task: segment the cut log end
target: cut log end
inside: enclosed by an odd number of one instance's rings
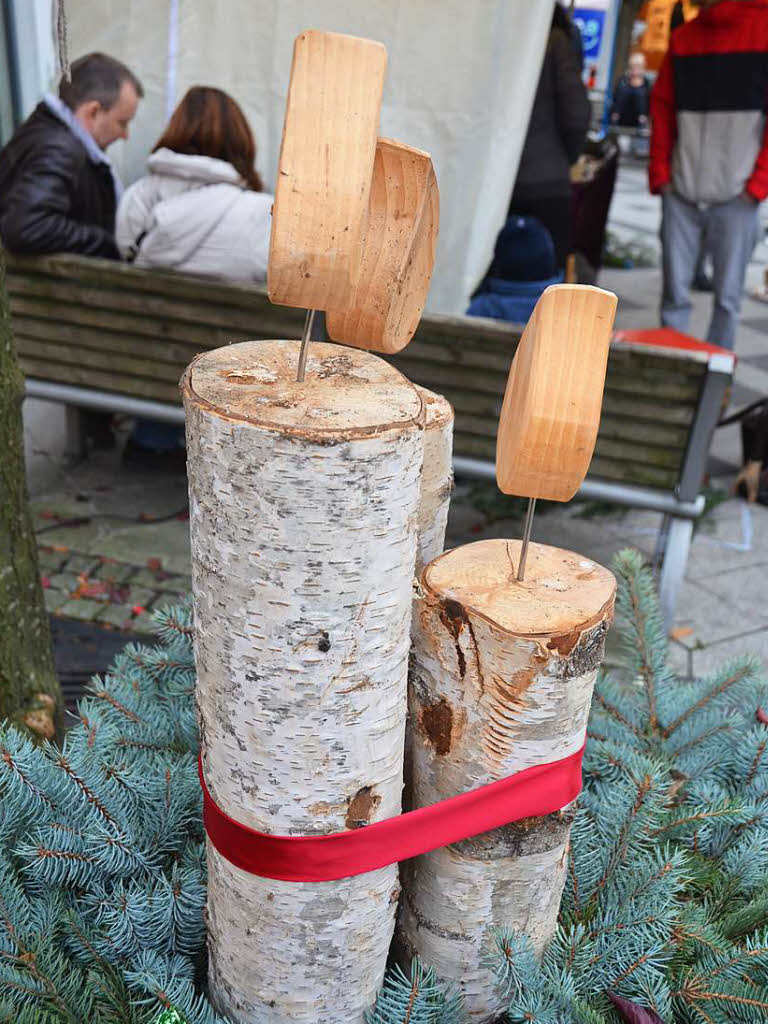
[[[559,548],[533,543],[529,545],[524,581],[516,580],[522,542],[518,540],[490,539],[469,544],[445,553],[425,568],[422,579],[424,591],[456,606],[454,612],[459,616],[463,609],[469,609],[508,633],[520,637],[550,637],[550,643],[564,655],[573,647],[584,630],[611,615],[616,586],[615,578],[609,570],[582,555]]]
[[[300,343],[285,339],[246,342],[217,349],[198,356],[182,377],[181,387],[185,402],[196,404],[223,417],[248,422],[307,440],[334,442],[373,435],[423,421],[423,402],[416,388],[398,371],[382,360],[362,350],[348,349],[325,343],[312,343],[309,350],[305,381],[296,382]]]

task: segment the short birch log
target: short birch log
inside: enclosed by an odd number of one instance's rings
[[[442,396],[420,386],[415,386],[424,403],[426,416],[424,442],[424,455],[421,484],[416,562],[416,574],[420,575],[426,565],[443,552],[453,482],[452,451],[454,416],[450,403]]]
[[[515,581],[521,542],[496,539],[470,544],[443,554],[425,569],[414,611],[409,699],[410,764],[416,808],[509,776],[528,767],[561,759],[579,750],[584,741],[591,695],[613,609],[616,582],[610,571],[574,553],[533,543],[529,549],[524,583]],[[408,861],[403,870],[404,901],[398,931],[398,946],[408,955],[417,954],[445,978],[455,980],[462,988],[471,1019],[490,1019],[498,1009],[492,978],[482,962],[492,943],[492,929],[506,925],[527,933],[539,952],[554,933],[565,878],[567,845],[573,810],[568,808],[554,814],[523,820]]]
[[[382,360],[364,351],[312,344],[304,384],[295,383],[298,343],[267,341],[240,344],[202,354],[186,371],[182,384],[186,412],[198,701],[205,778],[215,802],[237,821],[266,833],[290,835],[329,834],[400,814],[411,604],[423,447],[423,404],[413,385]],[[374,999],[383,976],[399,892],[397,865],[350,878],[320,883],[281,882],[255,876],[234,867],[208,843],[208,917],[211,996],[217,1010],[238,1024],[359,1022]]]

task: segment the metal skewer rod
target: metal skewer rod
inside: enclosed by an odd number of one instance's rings
[[[517,581],[523,581],[528,548],[530,539],[535,508],[536,502],[536,498],[531,497],[529,500],[525,519],[521,550],[517,574]]]
[[[301,342],[296,382],[304,382],[306,366],[311,331],[315,313],[314,309],[307,310]]]

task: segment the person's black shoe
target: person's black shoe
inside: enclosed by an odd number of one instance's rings
[[[114,449],[116,445],[115,435],[112,428],[112,414],[96,410],[86,409],[80,409],[81,420],[86,440],[95,450],[107,450]]]
[[[168,472],[183,472],[186,468],[186,450],[182,446],[171,449],[159,449],[147,448],[137,444],[129,438],[126,442],[122,456],[123,462],[141,468],[156,469]]]
[[[692,285],[692,290],[700,292],[713,292],[713,279],[703,271],[695,275]]]

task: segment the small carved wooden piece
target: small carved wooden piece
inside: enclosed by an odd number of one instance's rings
[[[395,353],[409,343],[418,325],[431,281],[439,219],[439,196],[436,178],[429,154],[396,141],[382,138],[377,143],[361,272],[350,304],[347,308],[327,311],[326,325],[329,336],[335,341],[375,351]]]
[[[350,303],[360,272],[386,62],[386,48],[378,42],[346,35],[311,30],[300,33],[295,42],[274,203],[267,290],[272,302],[312,309],[344,308]]]
[[[539,299],[524,332],[510,370],[497,437],[496,474],[499,488],[505,493],[567,502],[574,495],[587,473],[598,432],[607,361],[617,302],[615,294],[590,286],[562,284],[548,287]]]

